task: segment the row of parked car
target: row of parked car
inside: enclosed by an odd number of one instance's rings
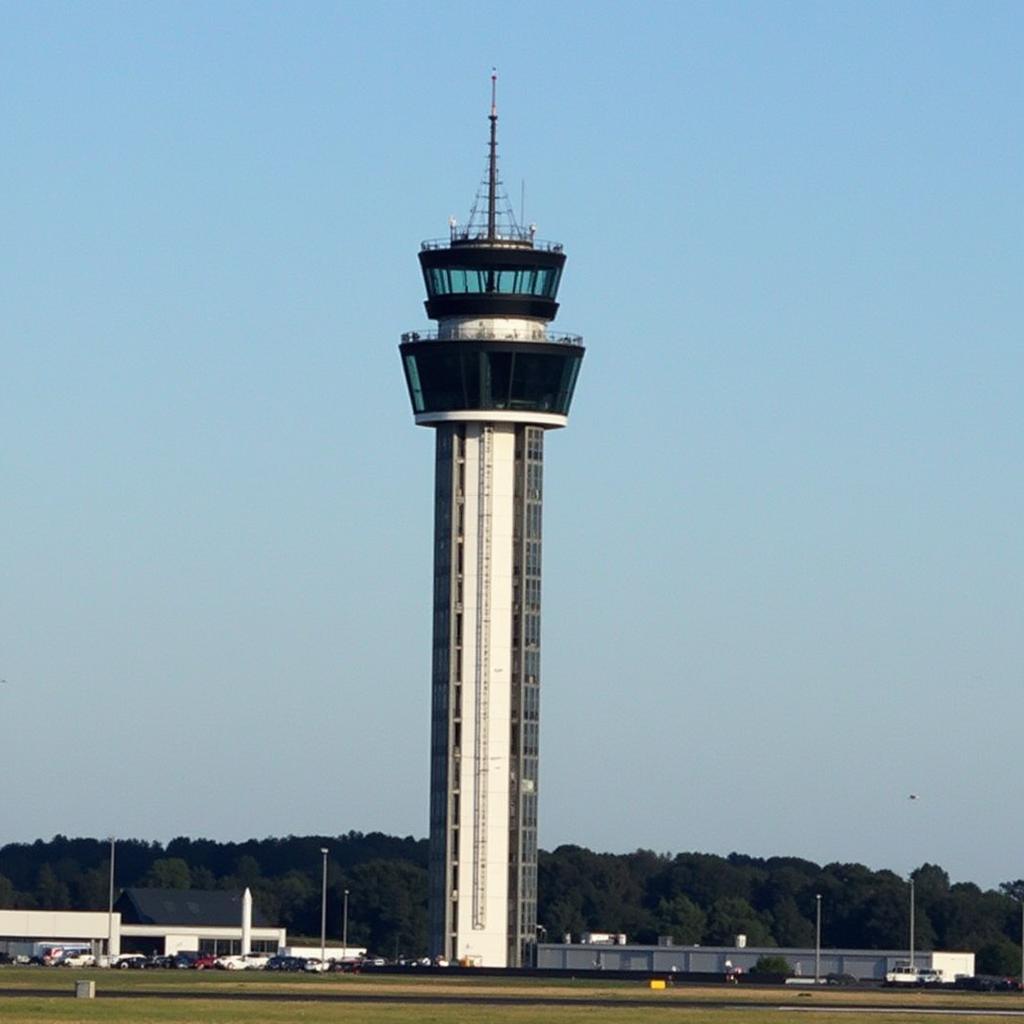
[[[145,956],[128,952],[113,959],[111,966],[118,969],[143,969],[162,968],[203,970],[208,969],[233,970],[282,970],[322,972],[331,968],[332,960],[325,963],[318,958],[291,956],[272,956],[268,954],[255,953],[215,956],[211,954],[194,954],[182,953],[172,956]]]
[[[169,969],[270,970],[315,973],[361,970],[366,967],[386,966],[384,959],[370,958],[324,961],[316,957],[288,956],[256,953],[216,956],[211,954],[183,953],[172,955],[146,955],[138,953],[125,953],[111,959],[108,966],[115,969],[128,970]],[[97,959],[92,953],[76,947],[55,947],[44,951],[38,956],[16,956],[0,953],[0,964],[13,964],[76,968],[97,967]]]

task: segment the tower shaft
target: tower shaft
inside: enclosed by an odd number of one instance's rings
[[[536,921],[537,798],[540,659],[541,515],[544,430],[527,424],[449,423],[437,429],[436,455],[434,611],[431,766],[431,946],[435,955],[495,965],[531,963]]]

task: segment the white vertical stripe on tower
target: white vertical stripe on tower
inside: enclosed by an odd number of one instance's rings
[[[512,630],[512,544],[514,518],[515,424],[467,423],[465,432],[463,587],[462,704],[462,767],[458,795],[458,849],[452,857],[459,867],[460,893],[456,913],[457,957],[496,967],[507,964],[510,738]]]
[[[489,755],[488,745],[489,727],[491,564],[491,500],[493,464],[493,426],[482,425],[478,442],[477,585],[476,653],[474,679],[475,701],[475,738],[473,848],[473,928],[486,928],[488,785]]]

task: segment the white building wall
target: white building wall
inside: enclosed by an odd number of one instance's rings
[[[929,954],[931,968],[941,972],[944,982],[953,982],[958,975],[975,976],[975,954],[971,952],[933,952]]]
[[[121,915],[117,911],[111,916],[104,912],[44,911],[28,910],[0,910],[0,938],[43,940],[47,939],[89,942],[99,951],[105,948],[109,933],[111,940],[110,955],[117,955],[120,949]]]
[[[125,924],[121,933],[127,945],[131,945],[131,938],[136,937],[162,940],[164,954],[173,955],[179,952],[193,952],[198,949],[201,940],[235,941],[241,943],[242,935],[241,927],[221,926],[207,926],[203,927],[164,925],[135,925]],[[287,940],[286,929],[252,927],[250,939],[273,943],[278,949],[284,946]]]
[[[106,912],[43,911],[29,910],[0,910],[0,943],[13,940],[47,940],[90,943],[97,952],[105,951],[111,919]],[[112,916],[112,938],[110,955],[115,956],[120,953],[123,939],[130,948],[132,937],[156,938],[162,940],[164,953],[170,955],[184,951],[196,951],[201,939],[242,940],[242,926],[205,927],[122,924],[120,911]],[[286,944],[286,929],[260,927],[251,927],[252,940],[270,941],[278,948]]]
[[[463,693],[458,855],[459,876],[456,956],[487,966],[507,966],[508,835],[512,591],[512,554],[515,444],[515,427],[510,424],[472,424],[466,430],[462,685]]]

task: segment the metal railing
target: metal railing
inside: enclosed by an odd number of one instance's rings
[[[535,239],[531,240],[510,234],[492,239],[483,236],[467,238],[435,239],[426,240],[421,242],[421,250],[425,251],[475,246],[490,248],[499,248],[530,249],[536,251],[561,253],[564,247],[562,243]]]
[[[560,332],[506,329],[486,329],[475,327],[453,328],[443,331],[432,329],[421,331],[404,332],[401,336],[402,343],[441,341],[521,341],[580,346],[584,343],[581,335]]]

